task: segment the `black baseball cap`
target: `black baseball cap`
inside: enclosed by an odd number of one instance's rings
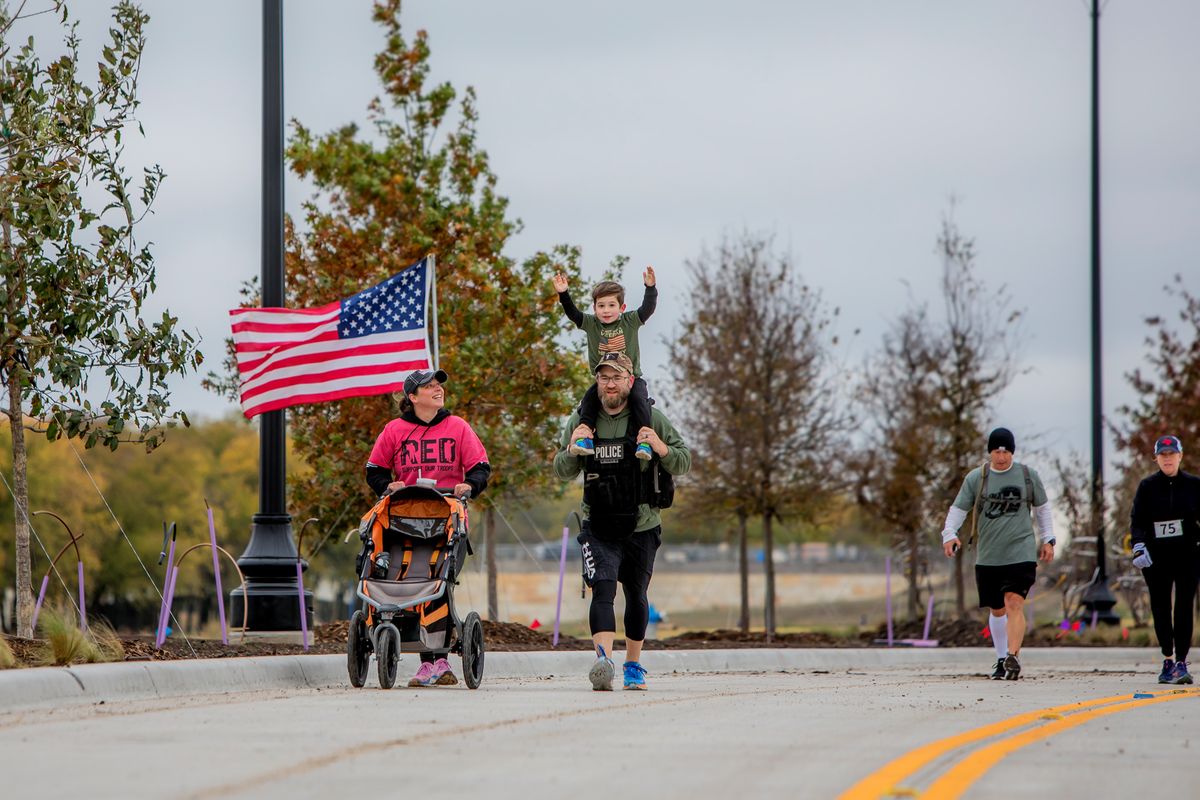
[[[415,370],[404,380],[404,392],[406,395],[415,394],[419,388],[428,384],[436,379],[441,384],[446,384],[448,377],[445,371],[439,369],[437,370]]]
[[[1171,435],[1164,435],[1157,439],[1154,446],[1154,455],[1173,452],[1182,453],[1182,445],[1178,437]]]

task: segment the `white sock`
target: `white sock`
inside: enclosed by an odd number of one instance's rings
[[[993,643],[998,659],[1002,659],[1006,657],[1008,653],[1007,615],[997,616],[993,614],[989,614],[989,629]]]

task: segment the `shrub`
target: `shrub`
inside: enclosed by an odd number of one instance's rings
[[[111,626],[101,621],[90,625],[87,633],[79,629],[73,617],[62,615],[50,609],[43,609],[38,622],[45,641],[35,657],[38,664],[63,666],[81,663],[109,662],[124,659],[124,649]]]
[[[16,660],[11,648],[7,642],[6,638],[0,635],[0,669],[13,668],[16,664]]]

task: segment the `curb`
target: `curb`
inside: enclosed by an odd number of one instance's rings
[[[344,655],[291,655],[281,656],[101,664],[0,671],[0,712],[32,708],[209,694],[308,688],[349,688]],[[994,659],[990,648],[919,649],[915,648],[791,649],[758,648],[727,650],[647,650],[644,659],[653,672],[753,672],[819,669],[833,671],[870,668],[906,667],[981,670]],[[1151,671],[1157,668],[1157,650],[1150,648],[1031,648],[1021,655],[1025,666],[1039,671],[1092,671],[1100,668]],[[535,679],[586,673],[594,655],[587,651],[492,652],[486,655],[485,680],[522,678]],[[416,662],[415,654],[403,655],[401,669]],[[377,687],[374,668],[369,673],[367,687]]]

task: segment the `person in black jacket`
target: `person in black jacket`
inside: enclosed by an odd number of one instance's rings
[[[1187,660],[1193,632],[1193,605],[1200,571],[1200,477],[1181,471],[1182,445],[1177,436],[1163,435],[1155,441],[1154,452],[1159,471],[1141,481],[1134,496],[1131,513],[1131,534],[1134,566],[1140,568],[1148,588],[1156,633],[1165,659],[1158,683],[1189,684],[1194,682],[1188,670]],[[1172,617],[1172,588],[1175,593]]]

